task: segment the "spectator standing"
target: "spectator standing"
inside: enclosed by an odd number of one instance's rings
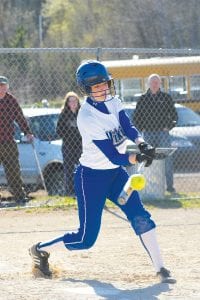
[[[16,203],[21,204],[27,201],[26,195],[24,190],[20,172],[19,155],[17,145],[14,139],[14,131],[15,133],[14,124],[15,121],[18,124],[20,128],[26,135],[29,142],[33,142],[33,136],[30,129],[26,119],[23,114],[22,110],[19,105],[16,99],[12,94],[8,92],[9,88],[9,82],[7,78],[3,76],[0,76],[0,163],[3,165],[8,183],[14,196]]]
[[[78,112],[80,108],[80,102],[79,98],[77,94],[71,91],[66,94],[65,99],[64,106],[58,120],[57,129],[57,134],[61,137],[63,141],[62,146],[62,152],[63,158],[64,172],[66,188],[66,194],[70,196],[74,196],[75,192],[74,191],[74,171],[76,166],[79,162],[79,159],[81,155],[82,149],[82,142],[80,134],[77,125],[77,118]]]
[[[143,132],[144,137],[145,141],[149,142],[152,146],[157,147],[171,147],[171,140],[169,132],[176,125],[178,118],[174,103],[172,97],[168,94],[161,91],[161,77],[157,74],[151,74],[148,79],[148,89],[146,93],[140,97],[137,103],[136,108],[134,115],[134,124],[139,130]],[[174,183],[173,178],[173,158],[169,156],[165,161],[165,171],[167,191],[170,193],[175,193]]]

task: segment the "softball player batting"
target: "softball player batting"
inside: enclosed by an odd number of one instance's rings
[[[157,274],[160,278],[161,282],[170,283],[176,283],[175,279],[171,277],[170,272],[164,267],[162,259],[156,239],[155,229],[156,225],[152,219],[150,214],[144,207],[137,191],[133,192],[125,205],[120,205],[117,200],[124,186],[128,179],[128,175],[122,166],[125,166],[145,161],[147,167],[152,163],[155,153],[155,148],[145,142],[138,131],[131,123],[128,117],[124,111],[120,100],[115,94],[114,81],[103,64],[97,61],[92,60],[81,64],[77,70],[76,75],[77,83],[81,90],[87,97],[80,109],[77,120],[78,127],[82,138],[83,148],[83,152],[80,159],[80,164],[77,168],[75,175],[75,188],[78,204],[80,227],[76,232],[69,232],[52,240],[37,243],[30,248],[29,252],[32,258],[34,267],[39,269],[45,275],[51,277],[52,273],[49,267],[48,259],[53,245],[60,245],[64,246],[69,250],[79,250],[88,249],[93,246],[97,238],[100,228],[102,214],[106,199],[108,198],[121,209],[126,216],[135,232],[139,237],[145,249],[151,258]],[[127,138],[135,142],[140,150],[140,154],[126,154],[126,142]]]

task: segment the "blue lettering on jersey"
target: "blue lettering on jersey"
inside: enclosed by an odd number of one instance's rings
[[[116,129],[110,131],[106,131],[106,134],[109,140],[112,140],[114,146],[118,146],[123,143],[126,139],[126,137],[120,125],[118,129],[114,128]]]

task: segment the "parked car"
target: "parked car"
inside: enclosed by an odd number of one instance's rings
[[[29,124],[35,137],[34,142],[35,153],[32,144],[26,142],[23,134],[20,130],[16,123],[15,138],[18,144],[20,165],[21,167],[21,173],[25,187],[28,192],[32,192],[44,187],[41,176],[40,171],[38,167],[37,158],[45,181],[45,184],[49,195],[53,195],[57,194],[62,195],[64,194],[63,163],[63,160],[61,150],[61,142],[56,133],[56,126],[58,118],[61,109],[40,108],[35,108],[31,109],[23,109],[24,114],[28,120]],[[2,166],[0,166],[0,185],[7,185],[7,182],[4,171]]]
[[[177,151],[173,154],[174,168],[174,172],[198,172],[200,169],[200,116],[191,109],[179,104],[175,104],[176,109],[178,114],[178,121],[176,127],[170,130],[171,140],[171,147],[177,147]],[[132,121],[133,117],[136,106],[136,102],[129,104],[124,104],[125,111],[129,116]],[[129,151],[133,146],[133,144],[129,143]]]
[[[18,144],[21,170],[21,174],[27,191],[32,192],[44,187],[36,159],[38,159],[41,171],[44,178],[46,187],[49,195],[65,195],[63,169],[63,161],[61,149],[62,142],[56,134],[56,127],[58,119],[60,113],[60,109],[42,108],[33,108],[23,110],[35,137],[34,141],[35,153],[32,145],[26,142],[23,134],[17,125],[16,126],[15,138]],[[172,147],[177,147],[177,151],[173,154],[174,158],[174,162],[175,172],[192,172],[200,170],[200,116],[190,109],[176,103],[176,107],[178,114],[178,125],[170,131],[172,139],[171,143]],[[135,111],[136,103],[131,103],[127,104],[124,104],[125,110],[132,120],[134,112]],[[4,171],[2,166],[0,166],[0,186],[6,186],[7,182]],[[127,150],[138,148],[130,141],[127,146]]]

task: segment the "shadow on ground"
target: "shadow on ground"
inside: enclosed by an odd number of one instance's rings
[[[181,199],[165,197],[167,198],[159,200],[155,199],[149,199],[151,200],[146,199],[142,202],[146,205],[152,206],[154,207],[166,209],[177,208],[181,208],[183,206],[181,200]]]
[[[76,286],[74,287],[74,291],[77,295],[79,292],[79,294],[83,293],[85,296],[88,292],[88,295],[96,295],[100,297],[103,297],[103,299],[128,299],[126,300],[131,299],[131,300],[138,299],[143,299],[154,300],[158,299],[157,296],[159,296],[161,293],[170,291],[169,285],[167,284],[163,284],[159,283],[149,286],[142,288],[122,289],[117,287],[110,283],[107,283],[95,280],[84,280],[68,279],[64,279],[64,281],[74,283],[80,283],[80,289]],[[70,288],[71,292],[73,292],[73,288]]]

